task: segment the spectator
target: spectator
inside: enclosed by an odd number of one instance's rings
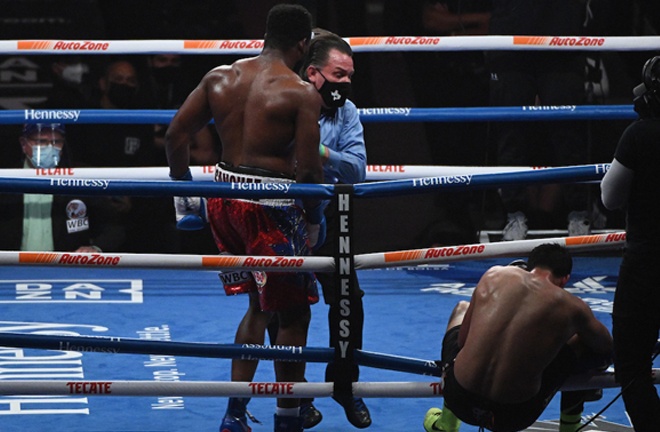
[[[470,302],[460,302],[452,312],[442,344],[443,391],[444,409],[431,408],[426,415],[423,425],[426,431],[457,432],[461,421],[494,431],[520,431],[532,425],[569,376],[594,367],[607,367],[611,359],[612,339],[606,327],[596,319],[588,305],[563,289],[569,279],[572,268],[572,259],[565,249],[556,244],[543,244],[533,249],[526,264],[521,268],[516,265],[491,267],[481,278],[474,291]],[[562,392],[560,424],[560,432],[575,432],[580,425],[583,403],[588,392],[582,391]]]
[[[89,62],[83,60],[80,56],[70,55],[54,56],[50,62],[50,68],[52,75],[53,84],[43,105],[44,108],[61,109],[79,109],[92,108],[92,90],[89,78],[90,66]]]
[[[171,178],[175,180],[191,180],[189,154],[191,138],[212,119],[223,143],[222,156],[216,168],[216,180],[257,183],[321,183],[323,174],[319,149],[318,119],[320,114],[321,98],[314,88],[300,79],[293,70],[306,54],[311,36],[311,14],[301,6],[281,4],[269,10],[263,50],[258,56],[215,68],[206,74],[181,107],[170,124],[165,138]],[[175,206],[180,224],[193,228],[201,225],[206,213],[220,251],[231,254],[306,256],[325,234],[322,202],[317,199],[301,199],[302,206],[295,205],[294,200],[208,198],[208,213],[203,210],[204,199],[176,196]],[[280,325],[276,343],[280,345],[305,346],[311,313],[310,304],[319,301],[313,274],[308,272],[260,272],[259,292],[251,292],[249,307],[237,330],[235,342],[263,344],[267,325],[273,314],[278,315]],[[298,399],[282,398],[277,401],[274,431],[303,431]],[[231,398],[219,431],[226,432],[247,432],[246,398]],[[301,382],[304,378],[305,363],[274,361],[277,381]],[[252,381],[258,361],[234,359],[232,363],[232,381]]]
[[[488,78],[483,51],[433,51],[429,52],[408,52],[403,54],[407,65],[416,102],[421,108],[482,107],[488,105]],[[416,0],[407,2],[388,2],[388,19],[391,23],[390,34],[449,37],[459,35],[487,35],[492,0]],[[424,122],[425,137],[433,165],[478,166],[487,164],[487,124],[483,122],[436,122]],[[477,239],[477,228],[472,213],[474,201],[482,193],[463,192],[459,193],[438,193],[435,197],[434,219],[422,234],[424,246],[474,243]]]
[[[490,72],[490,102],[492,106],[573,106],[585,103],[585,55],[579,51],[490,51],[487,55]],[[506,121],[492,124],[497,148],[497,164],[501,166],[562,166],[587,163],[587,145],[584,123],[579,121],[525,122]],[[590,216],[588,211],[588,187],[584,185],[544,185],[539,187],[528,188],[524,186],[508,187],[501,190],[502,201],[507,213],[507,221],[503,231],[503,241],[526,239],[529,223],[541,228],[552,228],[568,224],[568,235],[584,235],[590,232]],[[584,34],[583,26],[585,11],[582,2],[571,0],[494,0],[490,26],[490,35],[533,35],[574,36]]]
[[[87,166],[102,167],[159,166],[167,165],[163,151],[156,151],[153,138],[153,126],[138,124],[124,124],[119,127],[115,124],[85,125],[86,143],[80,154],[81,161]],[[109,61],[97,81],[98,92],[93,103],[94,108],[113,110],[147,108],[140,105],[140,80],[136,67],[128,59],[116,58]]]
[[[63,55],[61,56],[53,56],[48,63],[52,78],[52,86],[46,96],[46,101],[39,106],[48,109],[85,109],[96,108],[93,99],[93,88],[90,76],[92,63],[80,56],[72,55]],[[75,156],[86,151],[85,147],[90,146],[85,136],[86,127],[76,124],[68,124],[67,129],[68,145],[74,158],[75,165],[85,165]]]
[[[156,148],[154,142],[153,125],[145,124],[123,124],[119,127],[115,124],[100,124],[98,125],[84,125],[84,146],[80,152],[80,165],[96,167],[121,167],[166,166],[165,150]],[[127,251],[147,253],[174,253],[179,251],[174,216],[171,210],[171,200],[167,197],[127,197],[121,198],[129,201],[131,210],[127,220]],[[133,63],[125,58],[112,58],[107,64],[98,80],[99,94],[95,105],[99,108],[110,110],[126,110],[147,107],[140,85],[141,80]]]
[[[147,57],[147,79],[146,88],[149,106],[156,109],[178,109],[194,87],[195,83],[189,83],[182,56],[178,54],[156,54]],[[219,141],[212,129],[212,125],[200,129],[190,150],[197,154],[196,160],[201,156],[208,159],[208,164],[214,164],[217,160]],[[164,135],[168,125],[159,124],[154,126],[154,139],[156,148],[164,150]]]
[[[626,247],[621,265],[614,299],[613,314],[613,328],[616,377],[621,386],[624,403],[635,430],[639,432],[657,431],[660,424],[660,400],[650,372],[653,354],[660,329],[660,289],[658,289],[654,271],[660,263],[660,233],[656,218],[660,210],[660,186],[656,179],[656,165],[660,159],[660,58],[656,56],[648,60],[642,70],[643,83],[634,88],[635,109],[640,117],[625,130],[617,146],[611,166],[601,182],[602,201],[607,209],[626,209],[627,232]]]
[[[125,234],[121,219],[122,214],[116,203],[110,197],[92,197],[72,195],[30,194],[1,194],[0,200],[3,210],[0,216],[0,249],[11,250],[92,252],[120,250]],[[26,124],[19,139],[23,160],[17,160],[15,168],[52,170],[60,168],[70,167],[65,128],[60,124]]]

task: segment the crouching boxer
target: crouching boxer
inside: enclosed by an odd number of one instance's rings
[[[475,288],[470,302],[460,302],[453,311],[448,324],[442,347],[444,409],[431,408],[424,418],[425,431],[457,432],[461,421],[497,432],[519,431],[533,424],[568,377],[573,374],[583,372],[586,358],[592,365],[594,356],[600,360],[600,367],[606,367],[611,362],[612,338],[606,327],[596,319],[588,305],[563,289],[569,279],[572,268],[572,259],[566,249],[556,244],[544,244],[532,249],[525,269],[518,265],[492,267],[482,277]],[[579,427],[586,391],[562,392],[560,424],[560,432],[574,432]]]

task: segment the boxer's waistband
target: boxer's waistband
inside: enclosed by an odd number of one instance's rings
[[[222,162],[216,165],[214,179],[216,182],[239,183],[295,183],[295,180],[284,174],[259,168],[242,166],[234,167]],[[291,198],[262,198],[258,199],[237,199],[239,200],[269,206],[291,206],[295,204],[295,199]]]

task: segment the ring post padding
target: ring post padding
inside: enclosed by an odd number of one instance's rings
[[[335,260],[335,286],[339,291],[335,296],[340,316],[340,320],[333,320],[339,328],[330,328],[331,340],[336,341],[333,370],[335,371],[333,394],[342,399],[352,399],[352,383],[357,380],[359,373],[354,357],[355,345],[355,336],[351,333],[356,331],[355,316],[351,307],[355,307],[354,294],[357,290],[355,283],[356,278],[355,271],[352,236],[353,224],[353,197],[354,185],[338,184],[335,188],[335,201],[337,212],[336,218],[338,238]]]

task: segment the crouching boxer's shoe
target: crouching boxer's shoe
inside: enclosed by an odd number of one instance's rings
[[[355,427],[360,429],[369,427],[372,422],[369,411],[362,398],[351,397],[349,398],[343,398],[333,397],[344,409],[348,421]]]
[[[302,403],[300,407],[300,415],[303,419],[303,428],[308,429],[312,428],[317,425],[322,421],[323,417],[321,413],[310,401],[306,403]]]
[[[299,416],[284,416],[276,414],[274,416],[274,432],[303,432],[303,417]]]
[[[240,418],[232,416],[227,413],[224,418],[219,430],[221,432],[251,432],[251,428],[247,424],[247,418],[245,417]]]
[[[443,418],[443,410],[436,408],[430,408],[425,415],[423,424],[425,432],[458,432],[460,427],[460,422],[445,406],[445,415]]]

